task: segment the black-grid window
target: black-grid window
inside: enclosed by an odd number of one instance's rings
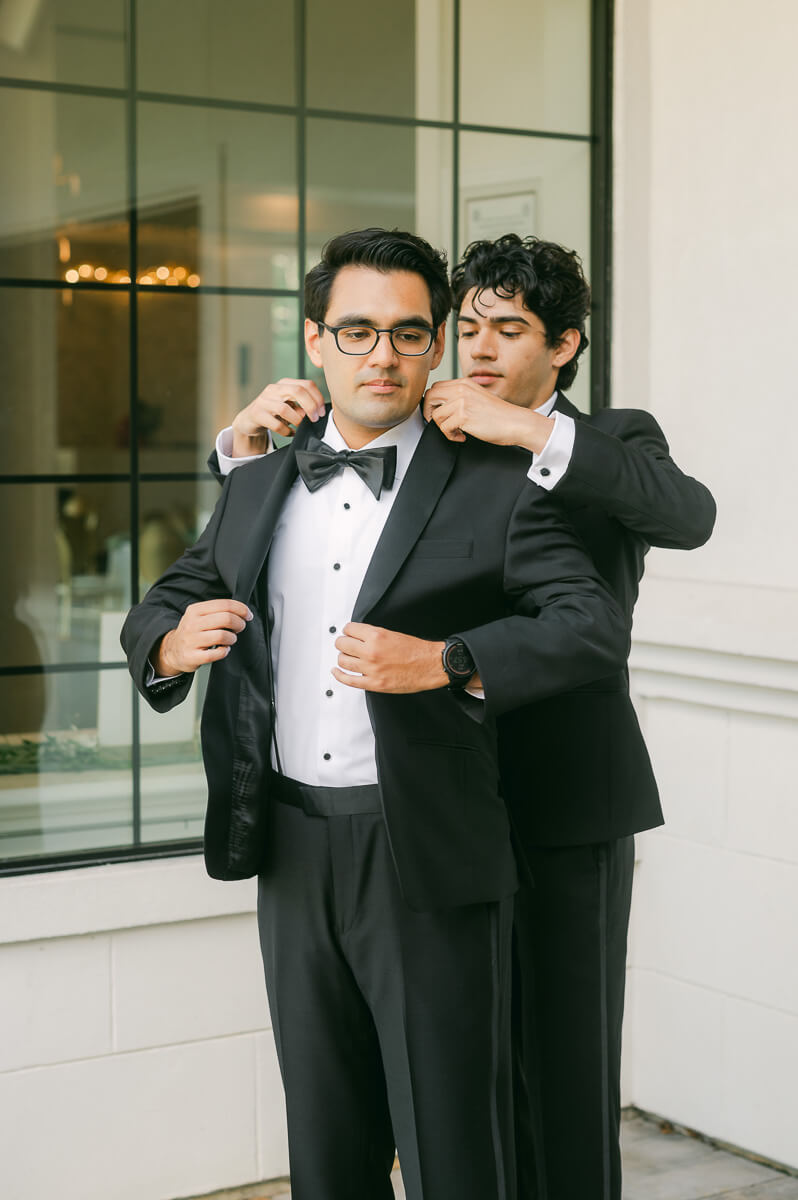
[[[272,378],[314,375],[302,343],[301,282],[328,236],[367,224],[414,229],[454,257],[473,238],[533,232],[579,249],[594,279],[591,361],[584,364],[572,396],[583,408],[607,403],[610,0],[510,0],[489,10],[479,0],[268,0],[45,0],[0,12],[0,497],[0,871],[26,871],[118,858],[197,851],[206,796],[197,742],[204,679],[172,714],[157,717],[139,700],[127,674],[117,639],[125,611],[202,529],[218,494],[203,465],[218,430]],[[438,375],[455,370],[454,352]]]

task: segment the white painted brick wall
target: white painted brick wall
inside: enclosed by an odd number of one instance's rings
[[[254,887],[220,884],[206,878],[199,860],[179,859],[0,881],[0,1001],[3,1034],[0,1040],[0,1157],[3,1195],[19,1200],[39,1200],[52,1194],[63,1200],[164,1200],[278,1176],[288,1172],[283,1097],[268,1013],[253,907]],[[103,928],[101,932],[82,932],[87,923]],[[178,918],[159,923],[156,911]]]
[[[798,723],[790,719],[714,709],[682,701],[649,698],[639,705],[668,819],[666,827],[639,837],[632,922],[625,1072],[625,1100],[794,1167],[798,1164],[798,1108],[794,1097],[798,1056],[798,832],[794,772],[798,754]]]
[[[257,1031],[269,1022],[255,916],[245,915],[152,927],[146,930],[123,930],[112,937],[113,1008],[114,1048],[122,1051]]]
[[[795,1099],[798,1058],[798,835],[793,811],[798,795],[793,774],[798,756],[798,722],[650,698],[639,705],[666,808],[667,826],[639,837],[632,920],[624,1077],[626,1101],[788,1165],[798,1166],[798,1106]]]
[[[766,349],[793,303],[798,256],[792,196],[798,184],[796,156],[785,156],[779,126],[766,116],[797,109],[798,75],[789,65],[798,27],[793,0],[763,0],[752,21],[745,5],[724,0],[616,0],[616,44],[613,404],[648,408],[661,421],[678,464],[710,485],[718,502],[718,525],[707,547],[688,554],[652,550],[636,615],[632,679],[661,790],[667,825],[638,839],[625,1039],[624,1096],[627,1101],[792,1166],[798,1166],[798,818],[798,570],[792,514],[798,511],[798,478],[794,464],[798,417],[792,366]]]

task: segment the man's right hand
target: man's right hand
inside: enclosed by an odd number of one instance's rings
[[[325,403],[321,392],[313,381],[306,379],[291,379],[285,378],[267,386],[246,408],[237,414],[232,423],[233,435],[233,458],[239,458],[267,452],[270,432],[292,438],[296,427],[306,414],[314,422],[324,415]]]
[[[237,640],[237,636],[254,616],[246,604],[229,598],[195,603],[188,606],[177,627],[164,635],[151,661],[155,674],[164,677],[193,672],[206,663],[212,663],[225,657]]]

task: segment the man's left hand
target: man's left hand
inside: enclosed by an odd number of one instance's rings
[[[524,447],[534,453],[541,453],[554,426],[554,420],[534,411],[506,401],[468,378],[435,383],[424,395],[423,414],[425,419],[434,421],[449,440],[464,441],[466,434],[489,443]]]
[[[338,666],[332,668],[332,673],[341,684],[363,690],[390,693],[414,693],[446,687],[449,681],[440,659],[445,642],[433,642],[362,623],[348,622],[334,643],[339,652]]]

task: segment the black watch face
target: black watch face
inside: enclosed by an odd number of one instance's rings
[[[473,660],[465,645],[461,642],[456,642],[447,647],[446,658],[446,663],[449,670],[458,677],[469,677],[473,674],[475,667]]]

